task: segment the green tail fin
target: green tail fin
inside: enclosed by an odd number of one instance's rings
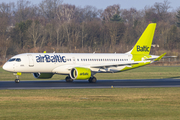
[[[153,39],[156,26],[156,23],[153,23],[149,24],[139,39],[131,51],[127,52],[129,53],[134,54],[140,54],[149,55],[151,48],[151,46]]]

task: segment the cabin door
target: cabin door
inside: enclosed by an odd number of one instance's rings
[[[26,55],[28,56],[29,62],[29,67],[34,67],[34,63],[33,56],[30,54]]]

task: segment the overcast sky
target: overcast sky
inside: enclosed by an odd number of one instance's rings
[[[94,6],[99,9],[104,9],[108,6],[115,4],[120,4],[121,8],[124,9],[128,9],[132,7],[137,9],[138,10],[144,9],[145,6],[151,6],[156,2],[164,2],[164,0],[63,0],[63,3],[66,3],[71,4],[77,6],[83,7],[87,5],[89,5]],[[172,6],[171,10],[175,10],[180,7],[180,0],[168,0],[170,3],[171,8]],[[16,2],[19,0],[0,0],[0,3],[5,2],[5,3],[12,2]],[[34,4],[38,4],[43,0],[28,0],[30,1]]]

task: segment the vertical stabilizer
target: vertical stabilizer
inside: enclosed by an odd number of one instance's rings
[[[131,51],[127,52],[129,53],[134,54],[140,54],[149,55],[151,48],[151,46],[153,39],[156,26],[156,23],[153,23],[149,24],[139,39]]]

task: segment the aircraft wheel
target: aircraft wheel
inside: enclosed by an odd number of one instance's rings
[[[19,79],[15,79],[15,83],[19,83],[21,81]]]
[[[91,77],[93,78],[89,78],[89,83],[96,83],[97,80],[96,77]]]
[[[71,77],[67,77],[65,78],[66,82],[73,82],[73,79],[69,78]]]

